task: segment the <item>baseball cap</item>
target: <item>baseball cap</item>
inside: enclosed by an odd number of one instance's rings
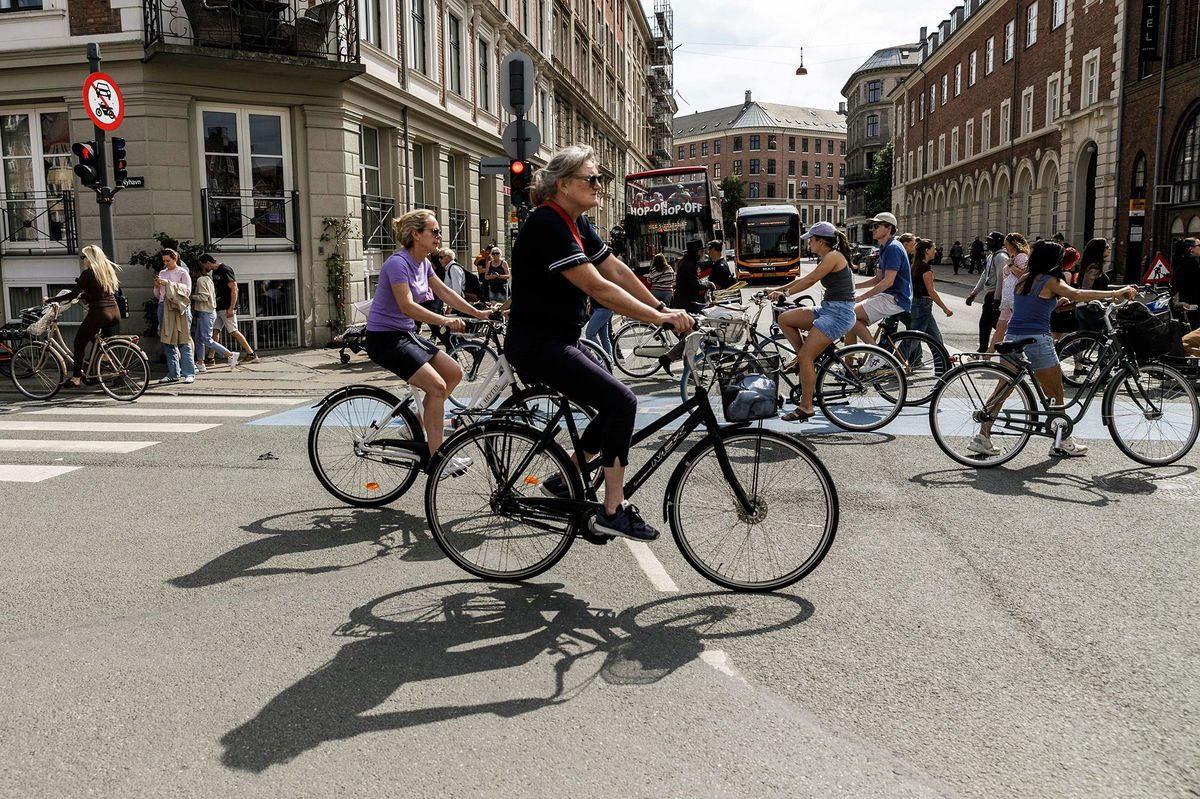
[[[882,212],[873,217],[870,221],[885,223],[890,225],[894,228],[898,227],[898,222],[896,216],[889,212]]]
[[[815,223],[807,232],[800,237],[803,240],[808,240],[815,236],[834,238],[837,236],[837,229],[832,223],[825,221],[821,221]]]

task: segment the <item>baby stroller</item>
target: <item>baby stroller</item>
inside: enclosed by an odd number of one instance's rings
[[[370,308],[372,300],[368,300],[352,303],[352,307],[362,315],[364,321],[348,326],[341,334],[336,336],[327,344],[327,348],[340,349],[339,355],[342,365],[350,362],[350,353],[357,354],[365,349],[365,329],[366,325],[365,318]]]

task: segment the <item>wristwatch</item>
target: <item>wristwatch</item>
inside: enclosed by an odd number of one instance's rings
[[[665,310],[667,306],[661,299],[655,309],[656,311],[661,312]]]

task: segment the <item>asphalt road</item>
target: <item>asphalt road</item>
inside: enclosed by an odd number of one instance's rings
[[[1157,797],[1200,795],[1197,562],[1200,455],[1161,469],[1140,468],[1100,438],[1083,459],[1049,459],[1040,440],[1003,468],[981,472],[956,466],[911,421],[875,434],[805,433],[833,474],[841,499],[841,525],[831,553],[814,573],[785,593],[752,597],[722,592],[688,568],[668,535],[640,554],[620,541],[599,548],[580,541],[552,571],[525,586],[472,581],[443,559],[428,535],[417,489],[381,511],[337,506],[312,477],[305,452],[306,414],[298,398],[212,397],[191,402],[166,395],[136,404],[167,416],[35,415],[46,408],[0,396],[0,441],[41,441],[42,450],[0,450],[0,464],[72,468],[36,483],[2,482],[6,547],[0,578],[5,627],[0,659],[6,688],[0,703],[0,794],[6,796],[203,796],[454,795]],[[46,441],[159,442],[127,452],[46,452]],[[968,350],[976,316],[969,308],[943,324],[949,343]],[[110,423],[214,425],[195,432],[104,429]],[[664,470],[635,499],[656,520]],[[641,395],[670,397],[675,383],[654,377],[634,384]],[[51,408],[93,412],[112,403],[60,400]],[[51,420],[60,430],[27,429]]]

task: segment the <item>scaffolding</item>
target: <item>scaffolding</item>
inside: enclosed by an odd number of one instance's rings
[[[670,0],[655,0],[651,27],[652,33],[649,61],[646,67],[647,81],[650,93],[650,110],[647,121],[650,131],[650,159],[656,168],[665,168],[671,165],[672,120],[678,108],[674,98],[673,77],[673,13]]]

